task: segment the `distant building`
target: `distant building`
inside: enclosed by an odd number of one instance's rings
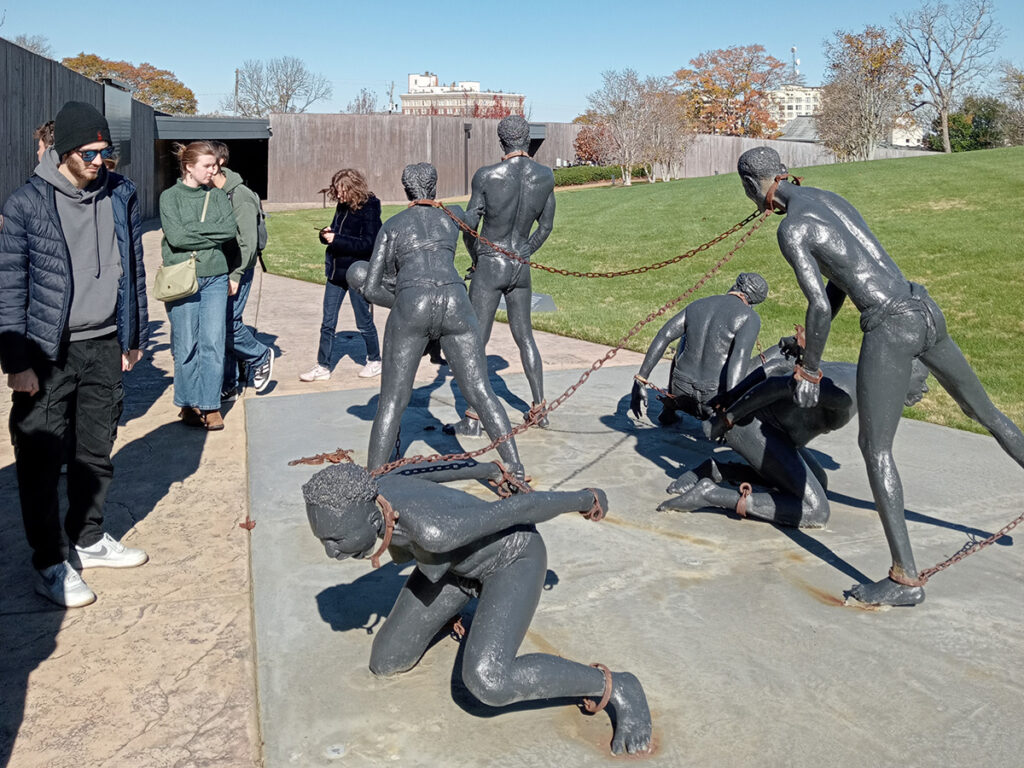
[[[791,84],[787,84],[778,89],[769,93],[770,99],[769,114],[781,130],[790,121],[799,117],[814,115],[820,110],[821,102],[821,88]]]
[[[440,85],[436,74],[427,72],[408,75],[408,93],[400,94],[402,115],[442,115],[484,117],[502,117],[512,114],[524,114],[524,94],[506,93],[499,91],[482,91],[479,81],[465,81],[453,82],[449,85]]]

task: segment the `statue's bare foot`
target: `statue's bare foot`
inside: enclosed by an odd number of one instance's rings
[[[688,491],[695,486],[700,478],[694,470],[689,470],[684,473],[667,487],[666,493],[676,495],[684,493]]]
[[[615,724],[611,748],[613,754],[635,754],[651,751],[652,722],[644,691],[638,679],[629,672],[612,673],[612,690],[610,704],[614,709],[615,717]]]
[[[464,418],[453,424],[447,424],[442,427],[445,434],[469,437],[480,437],[482,434],[481,424],[479,419]]]
[[[708,494],[718,486],[709,478],[701,478],[689,490],[674,498],[665,501],[658,507],[658,511],[674,510],[687,512],[709,506]]]
[[[544,414],[537,420],[536,425],[541,428],[546,429],[550,426],[548,415]],[[529,421],[534,413],[533,409],[524,413],[523,418],[524,422]]]
[[[845,593],[846,597],[868,605],[907,606],[914,606],[924,601],[925,595],[923,587],[913,587],[902,585],[888,578],[876,582],[856,585]]]

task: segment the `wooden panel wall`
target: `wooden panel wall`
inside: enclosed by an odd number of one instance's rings
[[[37,163],[36,144],[31,136],[37,126],[53,118],[65,102],[72,100],[87,102],[103,112],[103,86],[62,66],[57,62],[30,52],[0,38],[0,137],[4,151],[0,153],[0,204],[30,177]],[[118,171],[136,182],[144,219],[156,215],[157,208],[153,183],[153,146],[154,126],[153,109],[133,100],[132,119],[133,162]]]
[[[478,167],[500,161],[502,154],[496,131],[499,120],[432,116],[316,114],[273,114],[271,118],[272,138],[269,143],[268,201],[277,202],[309,202],[319,200],[318,190],[326,186],[335,171],[344,167],[358,168],[365,173],[371,188],[383,201],[400,201],[406,199],[399,179],[405,165],[416,162],[431,162],[438,170],[438,196],[445,198],[466,194],[466,169],[467,161],[470,180]],[[548,137],[538,153],[537,160],[553,166],[555,157],[572,157],[572,139],[578,129],[552,131],[554,124],[547,124]],[[470,123],[471,137],[466,143],[463,126]]]

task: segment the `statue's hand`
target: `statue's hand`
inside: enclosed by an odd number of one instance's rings
[[[606,493],[601,488],[587,488],[582,491],[586,496],[588,506],[584,509],[579,510],[579,513],[588,519],[596,522],[604,518],[608,510],[608,501]]]
[[[798,341],[795,335],[780,338],[778,346],[782,355],[788,359],[793,360],[799,360],[803,350]]]
[[[726,432],[731,428],[732,422],[728,413],[722,412],[718,412],[708,423],[708,438],[713,441],[718,442],[724,440]]]
[[[638,381],[634,381],[631,394],[630,409],[636,418],[640,418],[642,415],[641,405],[644,411],[647,409],[647,396],[646,387]]]
[[[798,406],[805,408],[810,408],[814,407],[818,404],[820,388],[820,384],[802,379],[794,379],[793,397],[794,401]]]

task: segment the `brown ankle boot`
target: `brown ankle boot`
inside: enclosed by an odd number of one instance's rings
[[[185,425],[193,427],[205,428],[205,423],[201,412],[194,408],[186,406],[180,409],[179,416]]]
[[[203,417],[205,424],[205,428],[209,431],[214,431],[223,430],[225,425],[221,414],[219,410],[204,411]]]

